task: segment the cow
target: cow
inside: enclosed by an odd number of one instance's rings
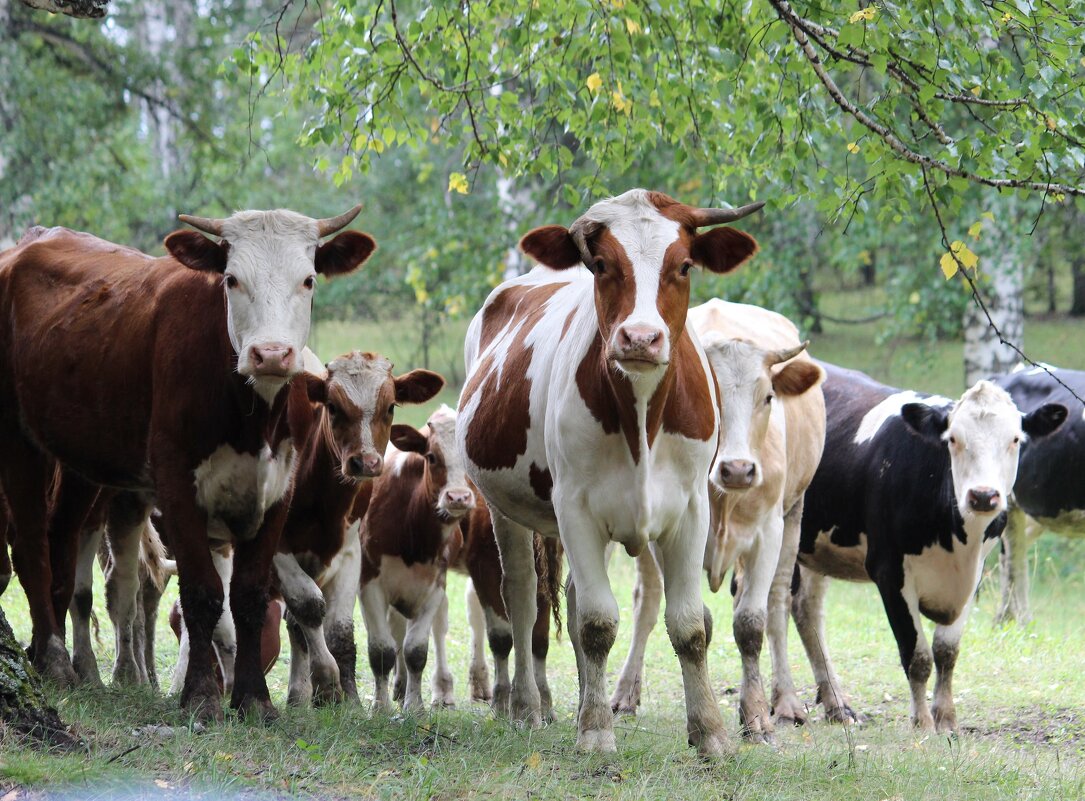
[[[404,709],[411,712],[422,709],[421,682],[428,655],[429,641],[434,618],[445,603],[446,550],[460,523],[475,504],[475,493],[466,480],[462,459],[456,447],[457,413],[443,404],[428,420],[422,431],[400,424],[392,425],[384,472],[373,482],[372,493],[360,530],[362,558],[359,592],[368,638],[368,655],[375,682],[374,708],[385,713],[392,709],[387,680],[400,655],[406,668]],[[445,705],[451,700],[451,675],[434,675],[434,704]],[[442,655],[438,663],[448,664]]]
[[[951,683],[962,634],[986,557],[1005,528],[1007,505],[1017,472],[1020,443],[1027,438],[1038,440],[1058,428],[1068,413],[1065,406],[1048,403],[1023,416],[1003,389],[981,380],[956,400],[887,387],[856,371],[823,364],[827,377],[823,384],[827,413],[825,453],[806,494],[799,553],[800,570],[793,606],[797,626],[817,681],[819,698],[829,719],[854,717],[828,656],[823,625],[823,600],[828,577],[874,583],[879,591],[910,687],[912,724],[921,730],[956,731],[957,723]],[[933,664],[937,671],[932,707],[927,706],[926,688]],[[935,622],[933,652],[923,632],[922,616]]]
[[[488,507],[479,499],[470,513],[461,523],[461,538],[449,552],[449,569],[469,576],[465,588],[465,600],[471,632],[471,654],[469,668],[469,686],[472,700],[488,701],[499,714],[507,715],[511,694],[508,659],[512,649],[512,631],[501,595],[502,571],[499,552]],[[557,632],[561,629],[559,616],[561,569],[560,545],[554,540],[534,535],[535,567],[538,578],[536,598],[537,614],[532,631],[531,648],[543,719],[551,722],[556,719],[552,698],[546,675],[546,660],[549,650],[551,613]],[[445,660],[443,639],[447,626],[447,602],[442,605],[434,621],[433,630],[438,667],[435,675],[452,675]],[[483,641],[488,642],[494,663],[494,684],[490,686]]]
[[[68,553],[64,570],[74,574],[75,537],[100,486],[114,489],[128,525],[142,525],[153,503],[163,512],[165,538],[177,560],[183,610],[192,645],[181,705],[204,719],[222,719],[220,696],[211,669],[211,632],[222,610],[223,588],[210,559],[210,540],[231,540],[237,545],[231,599],[238,632],[238,667],[230,704],[271,718],[275,713],[259,663],[259,633],[265,614],[271,562],[288,506],[293,456],[289,411],[308,406],[297,358],[308,337],[316,278],[352,272],[376,247],[369,235],[349,230],[321,243],[356,217],[359,207],[339,216],[319,221],[287,210],[237,212],[224,220],[181,215],[195,229],[172,232],[164,242],[170,255],[158,258],[65,228],[32,229],[16,247],[0,255],[0,371],[0,479],[17,531],[13,562],[27,592],[33,620],[32,660],[45,675],[64,686],[77,680],[63,642],[61,616],[70,599],[56,605],[51,597],[55,561]],[[47,492],[53,459],[61,466],[61,481],[52,515],[47,515]],[[73,578],[58,576],[59,586],[73,586]]]
[[[1028,369],[1022,366],[1007,375],[994,378],[995,382],[1008,392],[1022,413],[1029,413],[1048,403],[1063,404],[1071,412],[1056,436],[1027,441],[1022,446],[1019,466],[1001,552],[1001,599],[996,621],[1003,622],[1015,619],[1023,623],[1031,620],[1027,550],[1029,543],[1045,529],[1066,536],[1085,536],[1085,413],[1081,399],[1085,397],[1085,372],[1042,365]]]
[[[775,728],[760,677],[760,654],[767,621],[774,667],[773,710],[785,721],[802,715],[786,657],[787,614],[768,615],[788,602],[799,538],[804,494],[820,461],[825,435],[825,407],[819,384],[823,373],[805,353],[795,325],[780,314],[754,306],[714,300],[690,310],[687,318],[702,343],[713,370],[721,400],[721,444],[710,474],[711,522],[704,561],[711,591],[718,592],[726,572],[741,559],[744,575],[735,602],[732,630],[742,658],[743,677],[739,697],[739,719],[743,736],[752,742],[771,742]],[[639,557],[634,592],[634,638],[610,705],[616,713],[635,713],[639,703],[645,644],[657,617],[663,587],[656,563],[647,552]]]
[[[357,702],[353,610],[359,584],[361,557],[358,531],[347,531],[347,521],[362,484],[381,474],[396,405],[423,403],[436,395],[445,384],[442,376],[424,369],[393,377],[391,362],[379,355],[354,351],[329,361],[323,375],[309,378],[309,399],[319,401],[309,435],[297,443],[298,453],[292,501],[274,565],[287,608],[291,653],[288,704],[325,703],[346,699]]]
[[[662,561],[668,632],[683,669],[688,740],[704,754],[722,754],[728,741],[707,672],[705,621],[699,579],[709,521],[708,476],[718,441],[718,400],[704,351],[686,324],[692,268],[698,264],[715,273],[729,273],[757,252],[754,238],[729,226],[698,233],[699,228],[735,220],[759,209],[762,203],[731,210],[693,208],[662,193],[636,189],[592,205],[570,228],[552,224],[528,232],[519,245],[541,265],[496,287],[471,322],[465,345],[467,377],[460,399],[459,445],[470,477],[489,505],[505,571],[502,593],[512,626],[515,664],[510,715],[533,726],[541,725],[541,706],[531,656],[531,632],[537,615],[532,531],[560,539],[569,560],[568,631],[576,653],[580,686],[577,745],[585,751],[615,751],[613,716],[606,692],[606,661],[616,635],[618,612],[606,573],[605,551],[610,541],[618,542],[634,557],[651,544]]]

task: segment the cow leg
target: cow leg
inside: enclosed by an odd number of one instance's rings
[[[817,700],[822,704],[827,721],[843,723],[858,722],[861,718],[850,706],[849,700],[842,688],[828,653],[824,623],[824,599],[829,583],[828,577],[800,567],[800,580],[794,603],[795,621],[817,683]]]
[[[915,590],[905,578],[902,558],[894,554],[879,573],[870,569],[872,558],[868,551],[868,571],[875,579],[897,644],[902,666],[909,681],[911,697],[911,717],[913,726],[925,731],[934,731],[934,723],[926,697],[926,687],[932,668],[932,654],[924,633]]]
[[[62,469],[59,486],[53,504],[53,510],[48,525],[49,551],[52,575],[51,583],[52,605],[63,640],[67,613],[71,604],[75,587],[78,553],[78,543],[89,513],[99,493],[99,488],[70,470]]]
[[[469,577],[465,589],[465,601],[471,633],[471,653],[469,669],[469,677],[470,697],[472,701],[491,702],[495,696],[490,684],[489,672],[485,657],[484,644],[486,636],[486,617],[473,583]],[[509,647],[511,651],[511,631]]]
[[[499,615],[492,608],[484,607],[485,622],[487,638],[494,664],[495,681],[491,692],[493,711],[499,715],[509,715],[512,687],[509,675],[509,656],[513,647],[513,635],[510,623]]]
[[[432,707],[454,707],[455,703],[453,691],[453,677],[447,661],[446,640],[448,629],[448,604],[447,593],[442,590],[441,601],[432,620],[432,633],[436,665],[431,682],[432,700]]]
[[[635,715],[641,701],[642,676],[646,645],[650,634],[656,624],[663,593],[662,577],[655,560],[647,549],[636,560],[637,571],[633,593],[633,633],[630,649],[620,674],[611,701],[612,710],[617,714]]]
[[[148,684],[157,691],[159,687],[156,668],[155,647],[156,626],[160,602],[169,578],[164,565],[165,552],[160,537],[151,520],[146,518],[143,525],[143,537],[141,542],[139,576],[140,590],[140,618],[142,646],[137,654],[137,658],[142,657],[142,670],[145,674]]]
[[[407,669],[403,649],[408,620],[393,607],[388,614],[389,624],[395,644],[396,654],[395,668],[391,678],[392,688],[392,701],[402,705],[406,694],[407,674]]]
[[[537,612],[537,575],[535,567],[533,534],[530,530],[512,522],[492,506],[490,510],[503,571],[501,587],[502,597],[512,629],[515,665],[509,707],[510,718],[535,729],[542,725],[541,702],[534,673],[534,662],[531,652],[531,639]]]
[[[688,740],[703,756],[720,755],[730,746],[707,670],[707,636],[703,603],[701,595],[701,575],[708,524],[707,509],[700,515],[691,510],[689,524],[659,542],[656,558],[662,557],[662,568],[665,597],[665,620],[669,636],[681,664],[686,703]]]
[[[120,493],[110,503],[108,515],[108,540],[112,562],[106,576],[106,588],[107,608],[114,628],[115,642],[115,661],[113,673],[113,683],[120,686],[147,683],[146,672],[141,673],[142,654],[138,660],[136,656],[134,626],[138,607],[140,542],[149,508],[145,500],[132,493]]]
[[[1010,508],[1007,524],[1002,536],[1002,549],[1000,554],[1001,600],[995,619],[996,625],[1015,620],[1023,624],[1032,620],[1029,605],[1029,579],[1027,561],[1028,538],[1027,533],[1028,522],[1024,511],[1016,504]]]
[[[548,683],[546,669],[546,661],[549,649],[549,629],[551,610],[550,601],[541,591],[537,598],[537,615],[532,634],[532,652],[536,682],[540,697],[540,712],[544,723],[552,723],[557,719],[553,708],[552,694]]]
[[[396,662],[396,644],[388,620],[389,605],[379,582],[374,580],[363,584],[360,591],[360,600],[368,639],[367,647],[368,657],[375,684],[374,695],[374,711],[389,714],[392,710],[392,704],[388,689],[388,677]]]
[[[790,667],[787,644],[789,613],[792,601],[792,585],[798,569],[796,563],[801,531],[801,521],[804,502],[802,498],[784,516],[784,528],[779,557],[769,593],[767,612],[767,630],[773,671],[772,704],[773,721],[775,725],[804,725],[807,717],[806,709],[798,697]]]
[[[348,532],[345,545],[336,559],[340,560],[338,570],[326,582],[323,588],[326,606],[325,621],[325,637],[327,645],[337,664],[341,689],[345,700],[354,703],[359,702],[356,680],[356,647],[354,635],[354,610],[361,569],[361,546],[357,531],[352,527]]]
[[[47,492],[54,473],[53,463],[17,432],[4,431],[3,442],[7,452],[1,477],[16,534],[12,546],[12,563],[26,595],[32,622],[31,661],[41,676],[62,688],[74,686],[78,680],[65,645],[63,631],[58,622],[59,616],[53,607],[52,564],[47,526]]]
[[[783,532],[783,516],[772,516],[754,537],[752,547],[745,557],[746,577],[742,592],[736,599],[733,622],[733,632],[741,657],[743,675],[739,698],[739,718],[743,736],[752,742],[769,744],[773,740],[774,728],[760,673],[760,657],[764,638],[769,592],[778,564]]]
[[[306,706],[311,702],[313,691],[311,676],[308,639],[291,612],[288,605],[287,624],[287,631],[291,649],[291,657],[288,684],[288,692],[287,703],[292,706]]]
[[[430,594],[416,616],[408,621],[406,631],[401,650],[407,670],[406,690],[403,705],[404,711],[415,712],[421,711],[424,707],[421,694],[422,679],[427,660],[433,622],[442,605],[448,602],[442,581]]]
[[[98,687],[103,686],[93,648],[90,631],[90,625],[93,608],[93,565],[105,530],[101,525],[83,529],[79,539],[79,545],[76,564],[75,587],[69,611],[72,622],[72,656],[73,666],[82,683]]]
[[[313,580],[301,567],[292,553],[277,553],[273,559],[283,597],[291,614],[295,626],[305,639],[308,656],[311,689],[313,702],[318,705],[340,702],[343,696],[338,665],[327,646],[324,630],[326,603],[323,593]],[[299,682],[297,686],[292,683],[288,698],[290,703],[303,703],[309,693],[304,693],[304,683]],[[296,636],[291,629],[292,646]],[[291,669],[292,678],[299,679]]]
[[[230,695],[234,686],[237,649],[237,640],[230,600],[233,571],[233,549],[227,546],[220,545],[212,549],[211,555],[215,570],[225,590],[222,612],[217,621],[212,633],[212,640],[221,675],[224,695]]]

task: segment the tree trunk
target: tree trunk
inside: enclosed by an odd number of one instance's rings
[[[40,679],[27,659],[25,653],[15,638],[1,607],[0,609],[0,731],[8,727],[19,735],[26,736],[46,746],[68,749],[78,746],[78,740],[70,734],[54,709],[48,706],[40,688]]]
[[[52,13],[59,13],[78,18],[99,18],[104,16],[109,0],[21,0],[24,4],[30,7]]]
[[[1071,255],[1070,259],[1072,279],[1072,300],[1069,314],[1077,317],[1085,316],[1085,253],[1076,248],[1071,248]],[[1077,214],[1075,218],[1079,229],[1081,224],[1085,223],[1085,214]]]
[[[977,283],[993,322],[1007,342],[1023,349],[1024,343],[1023,263],[1022,232],[1012,227],[1018,218],[1016,197],[1010,196],[997,199],[995,217],[1000,227],[984,239],[980,265],[980,279]],[[980,379],[1009,371],[1021,358],[1012,348],[1000,343],[999,336],[975,302],[969,304],[964,315],[964,369],[966,385],[970,386]]]

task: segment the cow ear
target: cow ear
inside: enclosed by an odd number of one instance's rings
[[[376,244],[372,237],[362,232],[350,230],[342,232],[330,240],[318,246],[315,258],[315,271],[328,277],[350,273],[366,261],[376,248]]]
[[[1022,430],[1031,438],[1042,437],[1052,433],[1058,429],[1066,419],[1068,415],[1068,409],[1062,404],[1048,403],[1023,416],[1022,421]]]
[[[568,230],[560,225],[551,225],[533,229],[520,240],[520,249],[538,262],[556,270],[561,270],[581,264],[581,255]]]
[[[694,237],[690,250],[690,256],[694,262],[715,273],[726,273],[735,269],[754,255],[759,249],[756,241],[752,236],[733,228],[724,226],[709,230]]]
[[[427,449],[427,438],[411,426],[403,424],[396,424],[391,427],[390,441],[400,451],[424,454]]]
[[[437,373],[421,369],[417,369],[394,379],[396,402],[414,404],[422,403],[431,399],[445,386],[445,379]]]
[[[229,245],[227,241],[215,242],[197,231],[181,230],[171,233],[164,241],[165,247],[176,260],[190,269],[223,274],[226,268]]]
[[[823,369],[808,361],[795,361],[786,365],[778,372],[773,375],[772,384],[775,391],[782,396],[796,396],[801,395],[819,383],[824,377]]]
[[[900,414],[905,424],[922,437],[941,443],[942,437],[948,427],[948,412],[944,409],[933,407],[923,403],[906,403],[901,408]]]
[[[327,399],[327,388],[326,381],[321,377],[307,372],[303,374],[306,385],[307,394],[310,402],[324,404]]]

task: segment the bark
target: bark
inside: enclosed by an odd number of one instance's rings
[[[54,709],[48,705],[41,691],[41,681],[26,657],[6,619],[2,608],[0,608],[0,734],[6,729],[44,746],[68,749],[77,747],[80,743],[67,729]]]
[[[994,218],[999,221],[999,229],[991,233],[985,242],[979,266],[981,281],[979,285],[992,319],[1005,340],[1023,350],[1024,344],[1023,254],[1028,251],[1021,246],[1025,235],[1016,227],[1018,206],[1016,197],[998,199]],[[999,337],[977,304],[969,303],[964,315],[964,369],[966,385],[970,386],[980,379],[1009,371],[1021,358],[1011,347],[1000,344]]]
[[[77,18],[101,18],[105,15],[109,0],[21,0],[24,4],[32,8],[54,13],[58,13]]]
[[[1085,254],[1078,252],[1072,258],[1071,264],[1072,280],[1072,301],[1070,311],[1070,315],[1078,317],[1085,316]]]

